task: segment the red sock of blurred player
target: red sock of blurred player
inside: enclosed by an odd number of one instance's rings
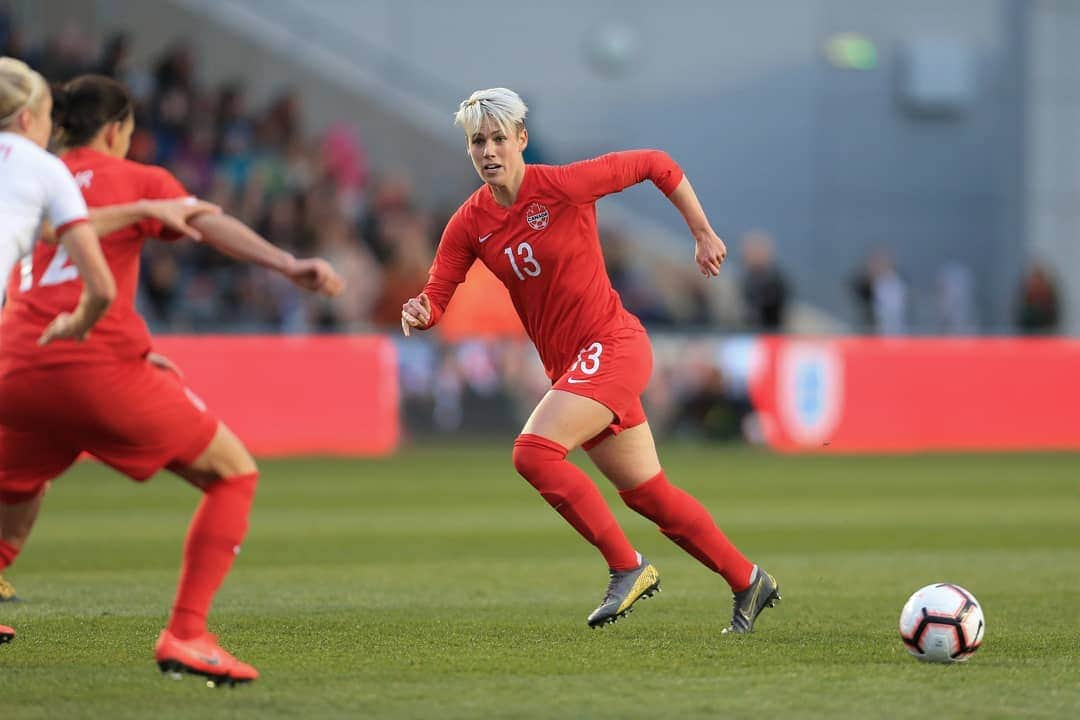
[[[723,576],[734,592],[749,587],[753,565],[728,539],[715,523],[703,505],[685,491],[670,484],[662,470],[657,475],[633,489],[620,492],[620,496],[629,507],[658,525],[661,532],[706,566]]]
[[[513,461],[516,469],[584,538],[599,549],[611,569],[622,571],[636,568],[639,564],[638,555],[626,537],[600,492],[585,473],[566,459],[568,449],[539,435],[523,434],[516,439],[513,452]]]
[[[2,572],[13,563],[21,549],[0,539],[0,572]]]
[[[248,528],[248,517],[255,491],[258,474],[252,473],[215,482],[205,492],[203,499],[192,520],[185,543],[180,579],[171,617],[167,629],[178,638],[187,640],[201,635],[206,631],[206,619],[214,596],[230,569]]]

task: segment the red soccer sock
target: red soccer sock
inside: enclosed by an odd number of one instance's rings
[[[8,567],[12,565],[21,549],[5,541],[0,540],[0,573]]]
[[[620,492],[620,496],[629,507],[658,525],[661,532],[706,566],[723,576],[734,592],[749,587],[753,565],[728,539],[716,525],[703,505],[687,492],[670,484],[662,470],[657,475],[633,489]]]
[[[568,451],[559,444],[538,435],[523,434],[514,442],[513,459],[516,470],[539,491],[543,498],[572,525],[577,532],[600,551],[611,569],[622,571],[636,568],[639,564],[638,555],[626,537],[597,487],[585,473],[566,459]]]
[[[167,630],[182,640],[194,638],[206,632],[206,619],[214,596],[230,569],[248,528],[248,517],[259,474],[253,473],[221,480],[212,484],[206,491],[189,527],[183,554],[183,561],[176,597]]]

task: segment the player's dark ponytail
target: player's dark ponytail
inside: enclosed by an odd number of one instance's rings
[[[107,123],[126,120],[133,113],[133,105],[129,94],[123,85],[108,77],[99,75],[83,75],[53,89],[53,107],[52,116],[61,144],[67,147],[75,147],[88,144]]]

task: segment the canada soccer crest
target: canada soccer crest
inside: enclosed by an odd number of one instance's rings
[[[543,205],[536,202],[532,202],[526,207],[525,216],[527,223],[535,230],[542,230],[548,226],[550,217],[548,209]]]

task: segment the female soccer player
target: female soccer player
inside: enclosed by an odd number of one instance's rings
[[[43,78],[18,59],[3,57],[0,62],[0,204],[6,210],[0,221],[0,277],[7,278],[18,260],[29,253],[40,235],[63,245],[64,251],[85,281],[78,305],[72,312],[60,311],[38,340],[43,345],[55,340],[84,338],[92,324],[103,315],[115,294],[115,283],[101,250],[97,237],[148,217],[156,217],[171,227],[184,232],[197,232],[185,223],[194,214],[216,211],[216,207],[207,203],[186,204],[175,201],[143,201],[89,211],[74,179],[64,164],[44,149],[51,135],[51,94]],[[14,599],[14,588],[0,575],[0,601]]]
[[[10,565],[29,535],[46,484],[67,469],[83,450],[139,482],[165,467],[199,488],[205,494],[188,531],[176,599],[167,626],[157,640],[155,656],[162,671],[194,673],[229,684],[257,679],[258,671],[224,651],[207,629],[205,617],[244,537],[258,475],[254,460],[236,436],[213,416],[165,360],[153,355],[146,324],[134,309],[140,251],[145,237],[173,240],[179,238],[153,219],[128,226],[103,238],[104,255],[119,285],[116,301],[85,342],[37,347],[37,338],[54,309],[72,305],[84,282],[61,248],[40,243],[12,277],[0,329],[0,572]],[[56,91],[54,114],[66,150],[61,158],[78,181],[89,206],[189,195],[166,170],[124,160],[134,125],[131,100],[123,86],[102,76],[81,76]],[[298,259],[274,247],[237,220],[225,214],[203,214],[189,220],[207,243],[234,257],[270,267],[305,289],[333,296],[343,288],[341,279],[323,259]]]
[[[514,468],[606,559],[611,576],[605,597],[586,622],[596,628],[626,615],[636,601],[659,590],[659,573],[629,542],[598,490],[566,457],[569,450],[581,445],[629,507],[657,524],[661,532],[710,569],[722,575],[734,592],[734,612],[728,632],[750,632],[759,613],[780,599],[776,580],[744,557],[724,535],[698,501],[669,482],[661,468],[640,398],[652,370],[651,344],[639,320],[624,309],[606,274],[596,229],[595,201],[649,178],[680,211],[696,241],[695,261],[705,276],[718,276],[727,249],[713,230],[689,182],[669,156],[657,150],[619,152],[564,166],[527,165],[522,156],[528,142],[525,104],[514,91],[498,88],[478,91],[461,104],[454,121],[465,130],[469,157],[484,183],[447,222],[424,292],[402,304],[402,332],[433,327],[477,257],[504,283],[554,385],[531,414],[513,447]]]
[[[86,278],[78,303],[59,309],[36,341],[39,345],[65,338],[83,338],[96,321],[103,316],[116,293],[114,280],[105,261],[97,236],[88,223],[87,207],[72,176],[60,161],[44,149],[51,135],[51,95],[43,77],[15,58],[1,57],[0,62],[0,208],[0,276],[7,278],[18,259],[32,250],[44,221],[52,224],[59,241],[79,272]],[[13,640],[16,631],[5,625],[0,625],[0,644]],[[13,593],[6,592],[6,583],[0,577],[0,600]]]

